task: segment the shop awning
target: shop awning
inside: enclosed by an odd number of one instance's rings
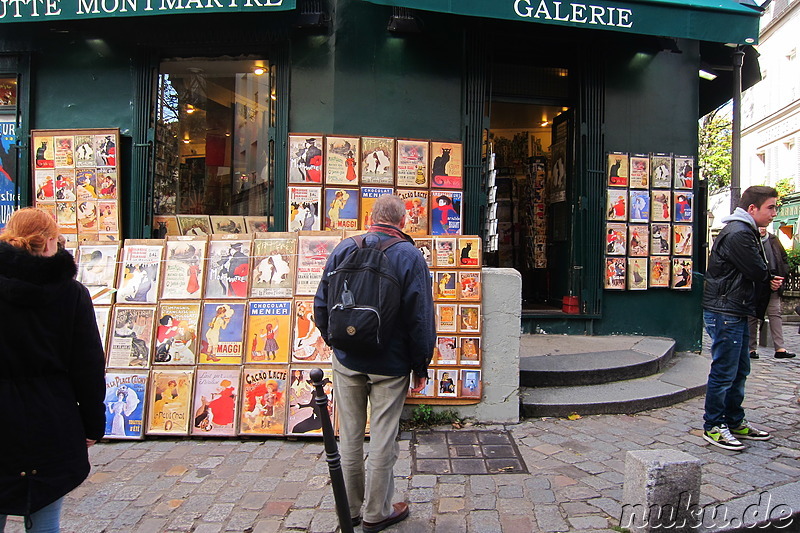
[[[594,29],[603,29],[637,34],[690,39],[723,43],[752,44],[758,40],[760,8],[741,4],[735,0],[638,0],[634,1],[594,0],[375,0],[365,0],[371,3],[427,11],[500,19]]]
[[[204,13],[275,12],[295,9],[297,0],[1,0],[0,5],[0,23],[29,22],[52,22],[64,20],[74,20],[158,15],[200,14]]]

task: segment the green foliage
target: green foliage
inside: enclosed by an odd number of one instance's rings
[[[718,109],[703,117],[699,132],[699,160],[698,165],[701,170],[701,174],[708,183],[708,190],[713,192],[731,184],[731,144],[732,126],[730,117],[721,113]]]
[[[795,270],[800,264],[800,249],[792,248],[793,249],[786,250],[788,258],[789,266]]]
[[[461,419],[456,411],[451,409],[447,409],[440,412],[435,412],[430,405],[420,404],[413,410],[409,421],[411,425],[418,428],[457,423],[461,423]]]
[[[779,195],[779,199],[788,194],[795,192],[794,180],[791,178],[782,178],[776,182],[775,187]]]

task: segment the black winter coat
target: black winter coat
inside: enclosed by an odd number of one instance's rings
[[[747,223],[740,220],[731,220],[715,239],[706,272],[703,300],[703,308],[710,311],[736,316],[755,316],[759,313],[756,308],[758,294],[766,286],[768,291],[769,273],[758,231]]]
[[[19,248],[0,241],[0,403],[3,415],[3,431],[0,440],[0,514],[29,515],[65,495],[85,480],[90,470],[86,440],[103,438],[105,421],[104,390],[104,357],[92,304],[87,289],[73,279],[77,269],[72,256],[63,250],[51,257],[34,256]]]

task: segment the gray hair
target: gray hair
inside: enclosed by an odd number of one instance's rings
[[[373,222],[400,226],[403,222],[404,217],[406,213],[405,209],[405,205],[402,199],[395,195],[382,195],[376,201],[372,210],[372,218]]]

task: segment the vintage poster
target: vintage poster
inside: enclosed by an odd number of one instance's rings
[[[197,358],[198,338],[201,310],[201,303],[197,301],[180,301],[159,303],[156,319],[155,347],[153,357],[153,365],[169,364],[174,365],[195,365]]]
[[[77,201],[90,201],[98,199],[97,184],[97,175],[94,168],[90,168],[88,169],[78,169],[75,174],[76,194]]]
[[[627,280],[627,286],[628,290],[647,290],[648,261],[646,257],[628,257]]]
[[[452,268],[456,266],[456,261],[457,239],[454,237],[435,237],[434,240],[435,250],[436,248],[435,263],[435,267],[448,267]]]
[[[463,270],[457,272],[458,282],[458,299],[466,301],[480,301],[482,292],[481,274],[481,270]]]
[[[104,438],[113,439],[142,439],[143,433],[144,410],[148,377],[147,371],[129,371],[120,370],[107,372],[105,376],[106,392],[104,402],[106,406],[106,421]]]
[[[350,189],[331,187],[326,187],[325,192],[325,220],[324,229],[333,231],[348,230],[357,230],[359,223],[359,211],[358,207],[359,195],[359,189]]]
[[[238,413],[237,405],[239,396],[240,376],[240,367],[216,367],[212,368],[197,368],[195,375],[194,397],[191,412],[192,416],[190,434],[197,436],[235,436]]]
[[[283,435],[285,431],[287,400],[287,385],[288,369],[284,367],[246,367],[242,368],[241,413],[239,427],[239,435]]]
[[[291,232],[308,231],[319,231],[321,228],[320,213],[320,205],[322,193],[322,189],[317,187],[290,187],[288,189],[288,227]]]
[[[244,216],[218,215],[210,215],[210,221],[213,234],[242,234],[247,233]]]
[[[118,198],[117,187],[117,171],[114,169],[98,169],[96,181],[98,189],[98,198],[106,200],[115,200]]]
[[[629,159],[630,165],[630,173],[629,184],[630,188],[642,189],[646,189],[649,187],[650,179],[650,159],[648,154],[632,154]]]
[[[671,225],[667,223],[654,223],[650,225],[650,255],[669,255],[671,247],[671,236],[672,234]]]
[[[35,195],[37,202],[55,202],[56,199],[55,194],[56,191],[53,170],[48,169],[46,170],[36,170],[34,175],[35,179]]]
[[[335,136],[325,136],[325,185],[351,186],[357,187],[359,183],[360,140],[358,137]]]
[[[458,296],[457,283],[457,276],[455,271],[433,271],[434,283],[434,300],[456,300]]]
[[[58,201],[76,201],[76,196],[75,173],[74,169],[67,168],[65,169],[56,169],[55,188],[55,196]]]
[[[0,231],[4,228],[8,219],[17,207],[19,202],[18,193],[15,181],[17,172],[18,153],[15,148],[17,144],[17,121],[14,115],[0,118]],[[0,82],[0,94],[2,91],[3,82]],[[12,84],[16,92],[16,84]],[[54,204],[49,204],[54,208]]]
[[[112,304],[115,289],[117,259],[120,248],[118,244],[103,244],[96,242],[82,242],[78,248],[77,260],[78,272],[77,279],[88,289],[94,304]]]
[[[76,204],[73,202],[57,202],[55,206],[56,218],[60,231],[64,234],[77,234],[76,209]],[[37,204],[37,207],[44,208],[43,207],[51,204]]]
[[[428,141],[398,139],[396,146],[397,165],[396,168],[396,183],[397,187],[412,187],[426,188],[429,184],[429,145]]]
[[[433,267],[434,250],[433,239],[429,237],[414,237],[414,243],[418,250],[419,249],[429,269]]]
[[[608,189],[607,192],[606,219],[610,221],[627,221],[628,191],[624,189]]]
[[[626,255],[627,245],[627,224],[623,222],[606,222],[606,255]]]
[[[314,399],[314,388],[310,381],[310,368],[298,368],[292,367],[290,374],[289,395],[289,410],[286,434],[295,435],[322,435],[322,424],[316,409]],[[324,369],[323,388],[328,398],[328,409],[331,421],[334,421],[334,412],[335,400],[333,390],[333,374],[330,368]]]
[[[431,202],[431,235],[461,235],[462,202],[462,191],[437,191],[432,195]]]
[[[428,234],[429,192],[425,190],[397,189],[396,194],[405,202],[406,217],[403,231],[412,236]]]
[[[210,220],[208,215],[177,215],[177,219],[180,235],[191,236],[206,236],[212,234]]]
[[[671,153],[650,153],[650,160],[651,182],[653,188],[670,188],[672,184],[672,165],[673,161]]]
[[[76,212],[77,218],[77,228],[79,234],[90,233],[99,233],[99,209],[97,201],[83,201],[78,203]]]
[[[690,290],[692,287],[692,259],[688,258],[672,258],[672,282],[671,286],[673,289],[686,290]]]
[[[100,233],[107,234],[111,234],[115,235],[119,233],[118,214],[118,202],[115,200],[102,200],[97,203],[98,209],[98,229]]]
[[[671,218],[672,208],[671,195],[669,190],[651,190],[651,222],[670,222]]]
[[[630,194],[629,205],[630,209],[629,220],[631,222],[649,222],[650,210],[650,195],[649,191],[643,190],[629,190]]]
[[[439,397],[456,397],[458,388],[458,369],[436,369],[437,395]]]
[[[204,300],[202,309],[199,363],[240,364],[242,360],[243,341],[246,306],[245,302],[222,301],[212,302]]]
[[[675,201],[674,206],[674,221],[681,223],[689,223],[693,222],[693,205],[694,193],[690,191],[676,191],[674,194]]]
[[[693,178],[695,161],[693,156],[674,155],[674,189],[687,189],[691,190],[693,187]]]
[[[91,135],[76,135],[74,143],[75,149],[75,167],[96,167],[94,154],[93,139]]]
[[[673,255],[687,256],[691,256],[693,251],[692,225],[688,224],[675,224],[673,227],[673,247],[672,251]]]
[[[410,384],[408,393],[406,397],[413,398],[431,398],[435,397],[435,379],[428,378],[425,385],[421,391],[417,392],[412,391],[411,388],[414,386],[413,379]]]
[[[460,369],[460,385],[459,396],[465,398],[481,398],[481,371],[477,369]]]
[[[457,338],[454,336],[436,336],[436,343],[434,346],[434,354],[431,365],[456,365],[458,360],[458,355]]]
[[[171,236],[178,236],[182,234],[178,225],[177,218],[175,215],[154,215],[152,224],[153,238],[162,239]]]
[[[606,266],[604,276],[604,289],[625,290],[626,273],[626,257],[606,257]]]
[[[368,230],[372,223],[371,215],[373,206],[378,197],[388,194],[394,194],[394,189],[390,187],[362,187],[360,190],[360,218],[361,224],[359,229]]]
[[[661,287],[666,288],[670,287],[671,260],[669,257],[661,256],[650,256],[649,263],[650,268],[649,273],[649,288],[657,288]]]
[[[295,298],[292,355],[292,361],[305,363],[330,362],[333,355],[332,348],[327,345],[314,320],[313,298]]]
[[[480,365],[482,357],[481,352],[481,337],[477,336],[463,336],[459,338],[459,351],[460,357],[458,362],[462,365]]]
[[[298,256],[295,294],[299,296],[313,296],[316,292],[320,280],[328,257],[342,238],[341,232],[302,232],[298,238]]]
[[[74,148],[73,144],[74,140],[74,136],[54,136],[54,143],[55,150],[54,157],[54,166],[58,168],[68,167],[74,167]]]
[[[607,156],[607,185],[610,187],[628,187],[629,171],[629,162],[627,153],[619,152],[610,152]]]
[[[160,268],[164,248],[163,241],[155,240],[127,240],[122,250],[120,261],[121,265],[117,287],[116,302],[121,303],[156,303],[158,293]]]
[[[645,224],[631,224],[628,229],[629,234],[628,251],[628,256],[647,257],[649,254],[649,246],[650,242],[649,231],[649,225]]]
[[[471,237],[458,237],[458,258],[457,266],[463,268],[480,268],[482,264],[481,253],[481,244],[480,237],[476,236]]]
[[[188,435],[190,423],[191,395],[194,370],[190,368],[162,368],[151,370],[148,394],[148,402],[146,434],[151,435]]]
[[[254,234],[260,232],[268,232],[270,227],[270,221],[267,217],[255,216],[245,216],[246,233]]]
[[[213,235],[210,240],[208,250],[207,276],[204,297],[212,299],[229,298],[243,299],[248,297],[248,287],[250,263],[250,251],[252,240],[233,234]]]
[[[479,304],[460,304],[458,308],[459,316],[459,332],[464,333],[480,333],[482,324],[481,305]]]
[[[323,172],[323,136],[316,134],[290,134],[288,140],[288,184],[294,184],[321,185]]]
[[[393,138],[377,137],[361,137],[361,184],[366,185],[386,185],[390,186],[394,185],[395,158],[395,142]]]
[[[166,242],[166,247],[163,277],[163,285],[161,289],[161,299],[200,299],[203,293],[202,289],[205,276],[207,237],[168,236]]]
[[[447,332],[456,333],[458,330],[459,321],[458,310],[458,305],[454,303],[434,303],[435,311],[436,331],[444,333]]]
[[[94,146],[95,162],[97,167],[112,167],[116,166],[116,159],[117,155],[116,148],[116,142],[115,135],[111,134],[102,134],[100,135],[94,135]]]
[[[551,148],[552,152],[551,165],[547,174],[546,173],[548,195],[550,203],[562,202],[566,200],[567,166],[567,146],[566,137],[554,143]],[[547,167],[542,161],[538,161],[530,166],[536,181],[540,182],[544,181],[541,176],[546,172]],[[537,184],[536,187],[541,193],[545,187]]]
[[[144,368],[149,367],[150,356],[152,345],[155,311],[155,306],[122,306],[118,304],[113,310],[110,324],[112,329],[109,339],[107,368],[139,367]]]
[[[48,136],[39,133],[31,135],[33,136],[31,143],[34,155],[33,160],[35,169],[53,169],[55,166],[55,158],[54,141],[52,136]]]
[[[101,342],[104,352],[106,352],[107,343],[109,328],[109,321],[111,309],[111,306],[105,305],[94,305],[93,308],[100,337]]]
[[[246,336],[245,341],[245,363],[288,363],[290,353],[292,349],[291,343],[292,335],[292,299],[287,300],[255,301],[248,301]]]
[[[463,144],[456,142],[441,142],[431,141],[430,146],[431,168],[431,187],[436,188],[463,189]]]
[[[293,297],[297,254],[297,234],[290,232],[283,233],[255,234],[252,247],[253,269],[251,275],[250,298],[289,298]]]

